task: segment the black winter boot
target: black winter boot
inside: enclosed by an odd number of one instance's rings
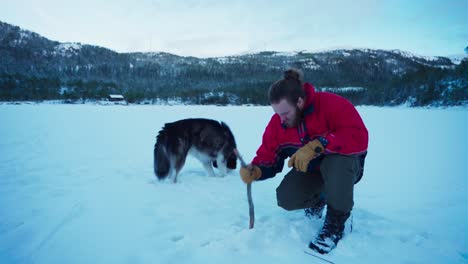
[[[314,241],[309,243],[309,248],[321,254],[326,254],[333,250],[336,246],[339,241],[343,236],[345,225],[346,220],[350,217],[350,212],[344,213],[336,211],[329,206],[328,207],[327,212],[324,224],[321,231],[317,236]]]
[[[324,199],[320,199],[313,207],[304,209],[304,210],[306,217],[310,218],[311,219],[320,219],[322,216],[323,211],[325,207],[325,201]]]

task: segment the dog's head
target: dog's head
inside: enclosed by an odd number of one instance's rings
[[[226,166],[230,169],[236,169],[237,161],[237,157],[234,152],[234,150],[237,146],[236,145],[235,139],[229,127],[223,122],[221,122],[221,125],[223,129],[223,133],[225,140],[225,144],[223,150],[223,152],[224,158],[226,162]]]
[[[220,153],[222,154],[227,168],[231,169],[235,169],[237,164],[237,158],[233,151],[236,147],[236,143],[233,135],[229,127],[223,122],[221,122],[220,131],[214,131],[208,130],[202,131],[201,136],[201,140],[204,145],[209,145],[209,149],[211,149],[213,153],[209,153],[212,157],[216,157]],[[212,162],[214,167],[218,167],[216,162]]]

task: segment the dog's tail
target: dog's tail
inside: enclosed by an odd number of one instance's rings
[[[170,167],[170,162],[167,151],[166,146],[167,137],[165,131],[161,131],[158,135],[156,139],[156,143],[154,147],[154,170],[155,174],[159,180],[161,180],[167,177],[169,173]]]

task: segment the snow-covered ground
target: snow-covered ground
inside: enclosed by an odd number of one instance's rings
[[[273,179],[253,184],[252,189],[256,213],[255,229],[248,230],[248,207],[245,187],[235,170],[226,177],[208,177],[197,160],[189,158],[177,184],[157,181],[153,174],[152,152],[156,134],[164,123],[190,117],[205,117],[224,121],[231,127],[244,158],[250,161],[258,147],[264,128],[272,113],[271,107],[161,106],[38,105],[0,105],[0,263],[256,263],[326,263],[303,253],[303,249],[321,227],[321,221],[306,219],[302,211],[287,212],[276,206],[275,190],[287,169]],[[355,188],[355,202],[352,233],[346,236],[328,258],[337,263],[468,263],[468,124],[468,109],[427,109],[358,107],[370,133],[370,143],[364,178]]]

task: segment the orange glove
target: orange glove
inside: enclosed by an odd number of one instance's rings
[[[321,155],[324,151],[324,147],[321,142],[317,139],[314,139],[296,151],[291,157],[288,162],[288,167],[292,167],[293,166],[298,170],[303,172],[307,172],[307,169],[310,161],[316,158]]]
[[[240,172],[241,180],[247,184],[251,183],[261,177],[261,170],[258,166],[252,165],[251,164],[246,167],[241,167]]]

